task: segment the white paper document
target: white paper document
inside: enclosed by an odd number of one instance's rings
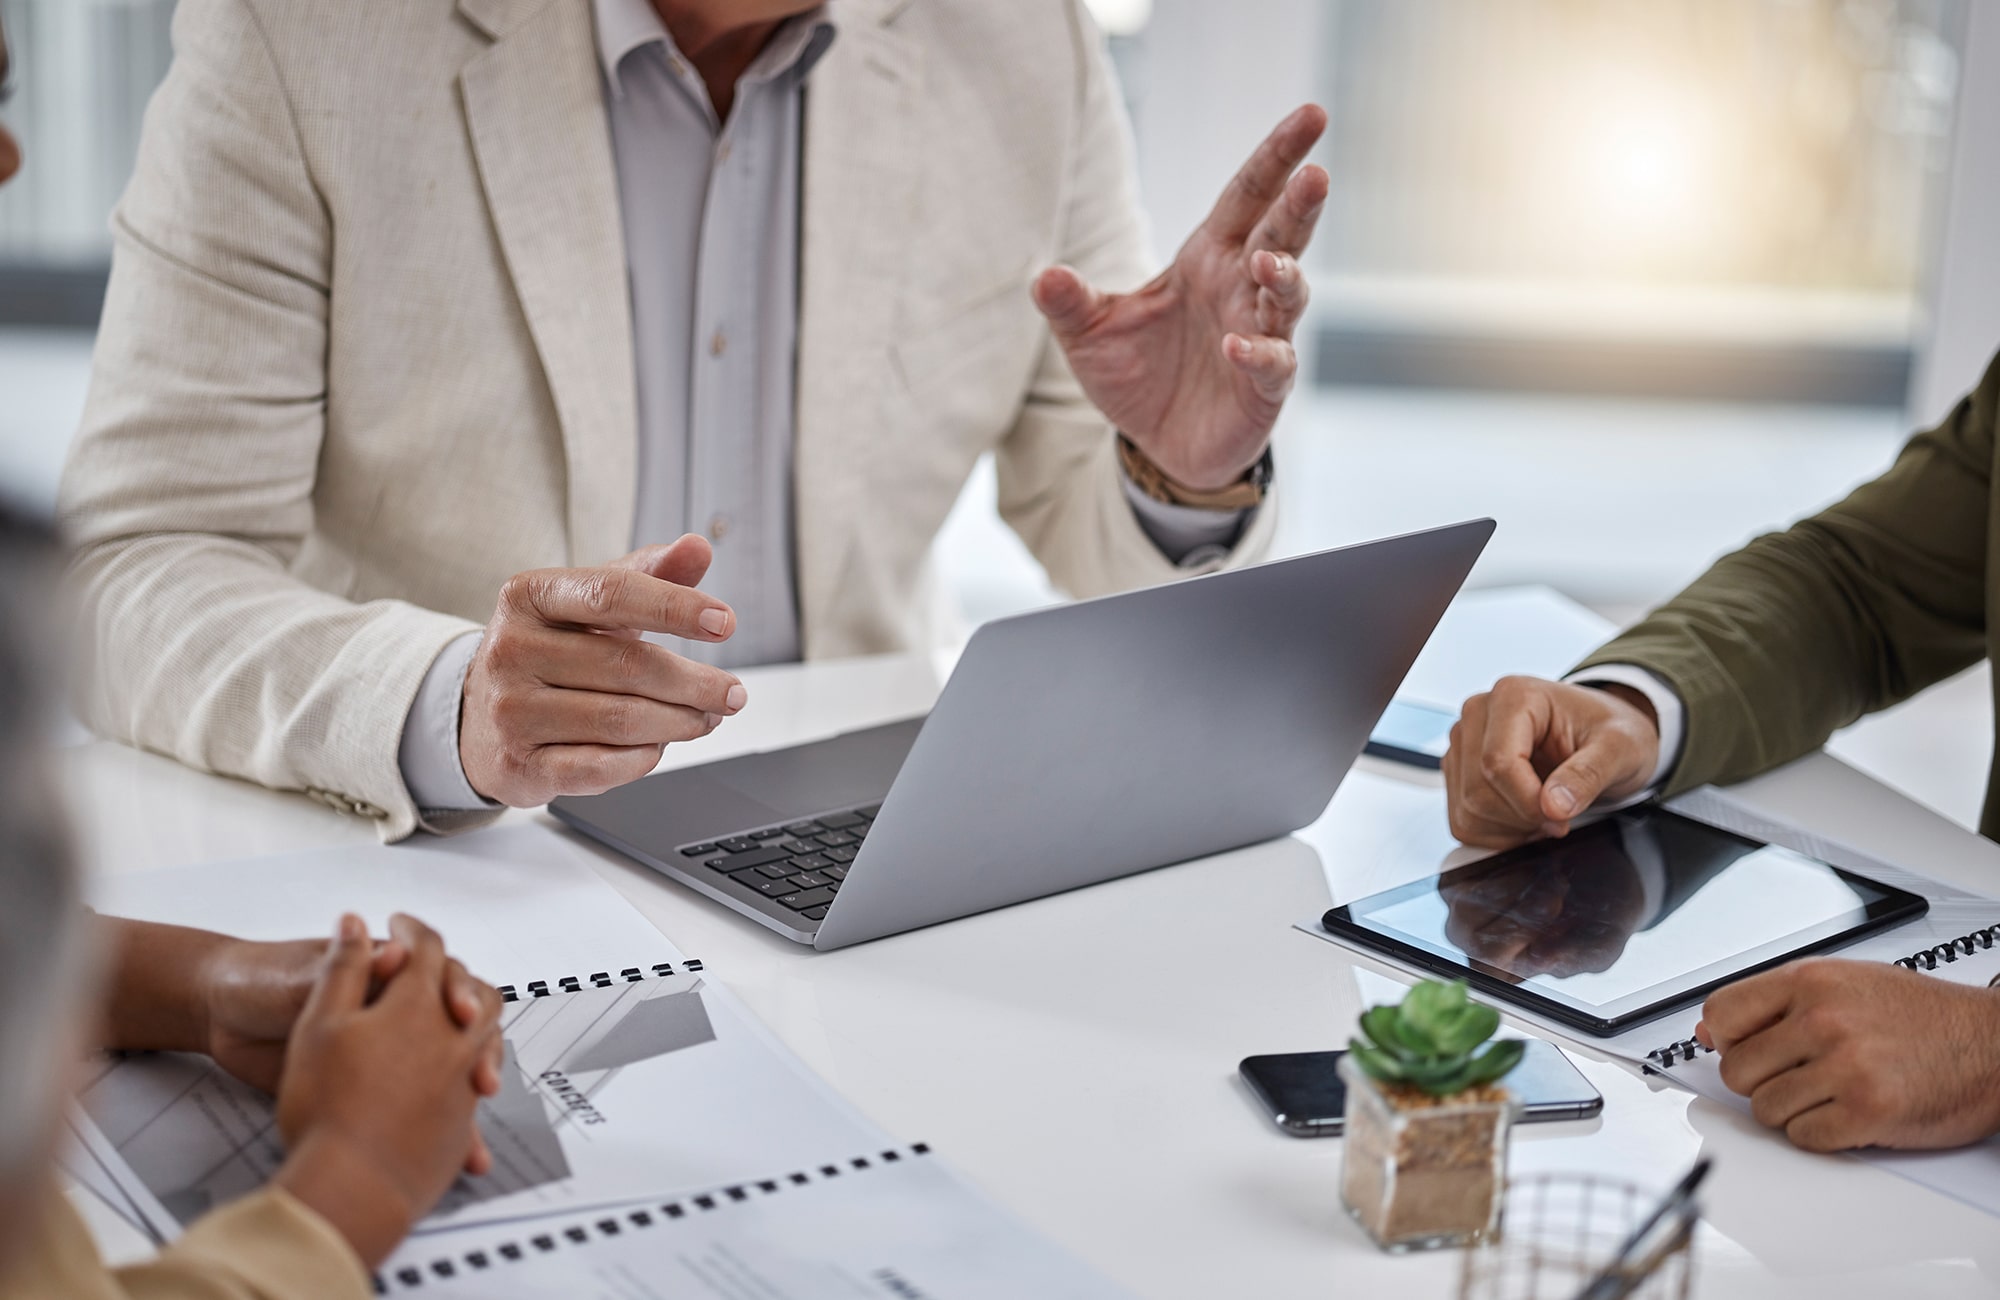
[[[558,1296],[568,1300],[866,1300],[1110,1300],[1128,1295],[991,1204],[920,1147],[878,1150],[819,1166],[776,1166],[767,1176],[577,1219],[537,1222],[510,1233],[454,1236],[449,1252],[430,1239],[415,1239],[391,1258],[379,1277],[386,1293],[510,1300]]]
[[[502,1013],[507,1053],[501,1094],[482,1103],[479,1122],[496,1161],[492,1173],[462,1178],[416,1232],[429,1233],[622,1202],[727,1179],[743,1170],[840,1159],[881,1142],[877,1131],[773,1040],[725,989],[684,973],[517,1000]],[[285,1159],[272,1100],[198,1056],[147,1054],[106,1058],[78,1094],[78,1128],[100,1136],[87,1144],[102,1157],[155,1234],[169,1238],[197,1216],[263,1185]]]

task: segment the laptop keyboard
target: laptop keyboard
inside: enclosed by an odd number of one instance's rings
[[[823,920],[866,836],[879,807],[877,803],[777,826],[759,828],[711,841],[680,847],[679,856],[700,868],[719,888],[765,904],[760,910],[770,911],[771,901],[808,922]]]

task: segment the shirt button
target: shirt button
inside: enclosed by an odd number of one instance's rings
[[[711,354],[716,357],[722,357],[726,351],[728,344],[726,333],[723,329],[719,328],[713,334],[710,345]]]
[[[712,518],[708,526],[708,534],[712,541],[719,542],[723,541],[728,534],[732,523],[726,515],[719,514]]]

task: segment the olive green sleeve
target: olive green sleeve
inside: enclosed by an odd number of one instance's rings
[[[1581,667],[1624,662],[1648,669],[1669,683],[1687,707],[1683,750],[1665,793],[1748,777],[1811,751],[1861,715],[1892,705],[1984,658],[1996,406],[2000,401],[2000,358],[1996,358],[1975,390],[1938,426],[1911,439],[1888,472],[1815,516],[1724,557],[1684,592],[1588,658]]]

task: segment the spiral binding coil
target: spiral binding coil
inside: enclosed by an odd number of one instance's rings
[[[371,1281],[377,1295],[420,1288],[432,1281],[442,1285],[469,1274],[485,1273],[502,1265],[540,1257],[567,1247],[586,1246],[596,1241],[694,1217],[752,1199],[776,1195],[787,1188],[806,1186],[928,1155],[931,1149],[923,1142],[905,1148],[883,1150],[879,1154],[857,1156],[843,1164],[826,1164],[778,1176],[719,1187],[700,1194],[673,1199],[543,1231],[454,1256],[440,1256],[423,1265],[406,1264],[387,1276],[376,1274]]]
[[[583,980],[575,976],[565,976],[556,981],[557,989],[551,990],[547,981],[540,980],[528,982],[526,995],[536,998],[551,996],[553,992],[574,993],[582,991]],[[649,977],[640,967],[622,968],[616,980],[607,972],[592,973],[588,978],[590,985],[597,988],[610,987],[619,982],[640,982]],[[671,978],[677,973],[671,963],[657,963],[650,967],[650,978],[661,979]],[[497,989],[504,1004],[523,1000],[514,985],[500,985]],[[702,960],[689,958],[683,962],[683,973],[701,973],[704,968]]]
[[[2000,938],[2000,925],[1994,925],[1971,933],[1930,949],[1897,960],[1892,964],[1911,970],[1934,970],[1939,964],[1955,962],[1962,955],[1970,956],[1979,951],[1992,949]]]
[[[1889,964],[1913,971],[1929,971],[1976,953],[1993,949],[2000,940],[2000,924],[1973,931],[1943,944],[1897,959]],[[1653,1066],[1664,1069],[1692,1061],[1698,1056],[1713,1051],[1691,1036],[1646,1054],[1646,1059]]]

